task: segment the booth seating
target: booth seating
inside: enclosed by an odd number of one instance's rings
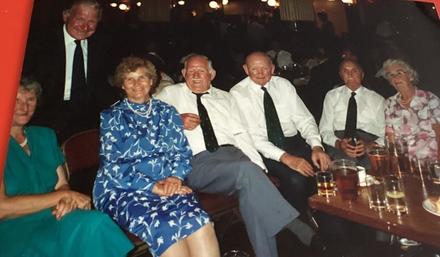
[[[64,154],[67,173],[71,189],[88,195],[92,196],[93,185],[99,165],[99,129],[91,129],[73,135],[62,144],[62,150]],[[227,226],[222,226],[224,231],[215,230],[220,241],[227,227],[239,219],[238,202],[236,198],[217,194],[197,193],[199,200],[203,207],[208,213],[214,222],[218,222],[221,219],[227,221]],[[127,231],[125,231],[130,240],[135,244],[135,249],[130,253],[129,257],[146,256],[148,249],[147,245],[141,240]]]

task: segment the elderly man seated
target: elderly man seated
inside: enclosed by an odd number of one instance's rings
[[[325,97],[323,107],[323,111],[319,127],[320,133],[325,144],[327,153],[334,159],[341,158],[347,158],[355,160],[361,166],[369,167],[369,162],[365,153],[368,145],[374,143],[378,143],[382,144],[385,130],[384,115],[384,98],[375,92],[366,88],[361,84],[364,76],[363,70],[355,60],[347,59],[340,64],[339,71],[339,75],[345,84],[328,92]]]

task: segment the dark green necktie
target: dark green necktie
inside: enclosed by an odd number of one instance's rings
[[[197,106],[199,114],[199,117],[201,121],[200,126],[201,126],[206,148],[208,151],[212,152],[216,151],[219,147],[209,116],[207,111],[201,101],[201,96],[209,93],[194,93],[197,97]]]
[[[265,87],[261,87],[261,88],[264,92],[264,111],[265,115],[268,140],[278,147],[283,149],[284,147],[284,136],[274,103],[270,95]]]

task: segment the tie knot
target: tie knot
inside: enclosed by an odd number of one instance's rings
[[[81,46],[81,40],[76,40],[74,41],[76,45],[77,46]]]
[[[351,95],[353,98],[356,94],[356,92],[352,92]]]
[[[199,93],[191,92],[196,95],[198,99],[202,98],[200,97],[206,94],[210,94],[208,92],[200,93]]]
[[[266,94],[267,92],[267,88],[263,86],[261,88]]]

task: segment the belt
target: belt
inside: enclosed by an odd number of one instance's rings
[[[235,145],[229,144],[223,144],[218,147],[232,147]]]
[[[223,144],[218,146],[220,147],[218,148],[225,147],[234,147],[234,145],[232,144]],[[199,153],[194,155],[194,157],[195,157],[200,154],[206,151],[208,150],[206,150],[204,151],[203,151]],[[214,151],[215,153],[218,149]]]

